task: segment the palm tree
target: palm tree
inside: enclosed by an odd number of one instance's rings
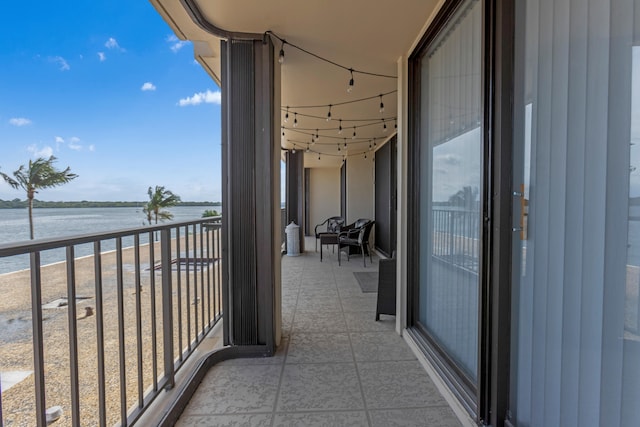
[[[160,221],[173,219],[173,215],[168,211],[161,210],[173,206],[180,202],[180,197],[164,187],[165,186],[155,186],[155,188],[150,187],[148,188],[149,202],[144,206],[143,211],[147,217],[147,221],[151,224],[154,218],[157,225],[159,219]]]
[[[0,172],[0,176],[11,186],[16,189],[20,188],[27,192],[29,221],[30,231],[30,239],[34,240],[33,217],[33,201],[36,193],[42,189],[57,187],[75,179],[77,175],[70,172],[70,166],[63,170],[57,170],[54,166],[57,157],[51,156],[47,159],[40,157],[34,161],[30,160],[28,166],[21,165],[18,170],[13,172],[13,178],[5,173]]]

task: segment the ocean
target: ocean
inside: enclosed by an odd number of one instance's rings
[[[116,208],[42,208],[34,209],[34,233],[36,239],[69,236],[138,227],[146,224],[146,216],[142,213],[142,208],[128,207]],[[29,232],[28,213],[27,209],[0,209],[0,244],[16,242],[29,240]],[[221,206],[186,206],[167,209],[174,215],[173,222],[186,221],[200,218],[205,210],[215,209],[220,212]],[[4,258],[0,258],[0,274],[29,268],[29,259],[27,255]],[[42,253],[42,265],[48,264],[64,260],[64,250],[50,250]],[[77,257],[92,254],[92,245],[79,245],[76,249]],[[106,242],[104,250],[112,250]]]

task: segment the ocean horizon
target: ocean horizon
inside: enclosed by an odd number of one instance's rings
[[[146,216],[142,211],[142,207],[100,207],[98,208],[37,208],[33,210],[35,239],[66,237],[85,234],[139,227],[147,225]],[[27,209],[0,209],[0,244],[15,243],[29,240],[29,226]],[[214,210],[221,211],[221,206],[178,206],[167,209],[175,216],[172,220],[163,223],[177,222],[200,219],[205,210]],[[29,257],[25,255],[0,258],[0,275],[29,268]],[[42,251],[42,265],[64,261],[65,253],[63,249]],[[93,246],[89,244],[76,246],[76,256],[81,257],[93,254]],[[112,249],[106,241],[102,250],[107,251],[115,249],[115,241]],[[134,242],[128,242],[125,238],[124,246],[131,246]]]

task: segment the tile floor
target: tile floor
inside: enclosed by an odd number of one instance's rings
[[[282,257],[282,282],[283,339],[275,357],[263,359],[242,359],[223,362],[210,370],[178,422],[179,426],[456,426],[460,423],[404,341],[394,332],[395,316],[381,316],[380,322],[375,322],[376,293],[362,293],[353,271],[370,271],[378,267],[377,260],[363,268],[361,258],[355,257],[338,267],[336,253],[325,249],[324,262],[320,262],[319,253],[313,252],[313,239],[308,239],[305,246],[311,250],[298,257]]]

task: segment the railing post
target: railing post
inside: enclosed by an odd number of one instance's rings
[[[454,217],[453,212],[450,211],[448,214],[449,220],[449,254],[451,257],[451,261],[449,262],[455,262],[453,261],[454,249]]]
[[[170,389],[174,387],[175,383],[175,375],[173,351],[174,344],[173,337],[172,277],[171,264],[171,232],[170,228],[166,228],[161,231],[161,244],[162,288],[163,320],[164,369],[167,380],[166,389]]]
[[[30,260],[31,274],[32,326],[34,366],[34,376],[36,400],[36,421],[38,427],[43,427],[47,425],[46,420],[45,387],[44,356],[43,321],[41,297],[41,288],[40,251],[31,252]]]

